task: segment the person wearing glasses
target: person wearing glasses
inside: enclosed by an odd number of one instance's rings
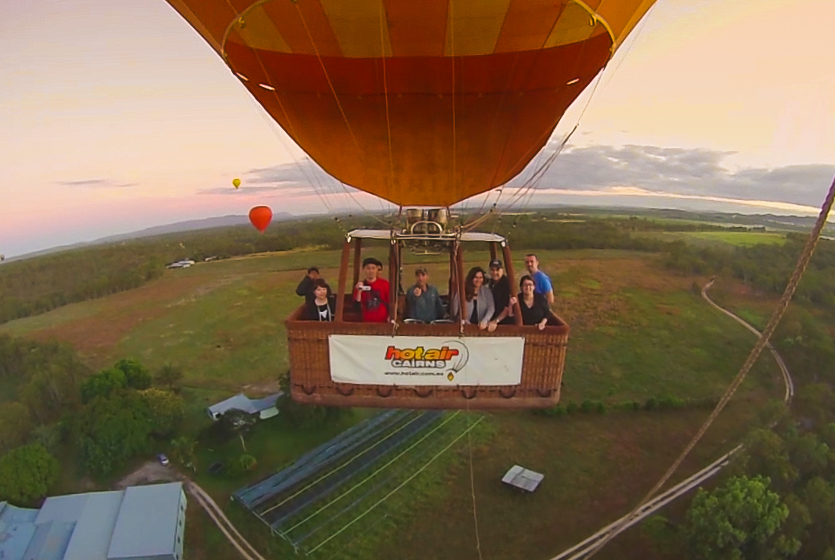
[[[545,295],[535,291],[536,284],[530,275],[524,275],[520,281],[520,286],[521,292],[518,296],[518,301],[521,312],[523,325],[536,325],[539,330],[543,330],[547,323],[550,313],[549,305]]]

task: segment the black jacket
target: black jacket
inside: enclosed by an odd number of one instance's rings
[[[299,284],[296,289],[296,294],[299,296],[305,297],[305,303],[308,304],[313,301],[314,297],[314,280],[309,277],[306,274]]]

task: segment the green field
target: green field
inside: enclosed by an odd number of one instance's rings
[[[751,247],[759,244],[772,245],[783,245],[786,240],[785,233],[739,231],[695,231],[691,232],[674,232],[640,233],[641,236],[653,237],[668,240],[680,239],[696,245],[709,245],[722,244],[743,247]]]
[[[548,557],[577,542],[629,510],[665,469],[710,411],[700,408],[662,411],[614,412],[614,405],[666,396],[689,399],[717,398],[742,364],[755,339],[746,329],[709,307],[691,287],[698,278],[673,275],[659,267],[651,255],[619,251],[538,251],[544,269],[552,276],[556,291],[555,310],[571,324],[562,402],[604,401],[609,413],[545,417],[526,412],[486,414],[485,432],[458,445],[388,500],[385,508],[367,518],[367,525],[340,533],[339,546],[312,557],[375,558],[477,558],[472,507],[474,493],[483,551],[490,558]],[[210,423],[204,408],[239,391],[260,395],[277,389],[277,377],[288,369],[284,319],[301,301],[293,292],[307,265],[317,264],[331,284],[336,285],[338,251],[299,251],[251,256],[199,264],[191,269],[166,271],[163,277],[136,289],[0,325],[0,332],[71,342],[92,368],[107,367],[120,357],[134,357],[153,370],[169,362],[183,368],[188,415],[185,429],[194,435]],[[233,480],[199,473],[197,479],[227,511],[238,527],[272,558],[284,557],[291,551],[252,516],[228,501],[232,490],[269,474],[373,412],[355,409],[333,424],[313,430],[297,430],[281,417],[262,423],[247,440],[247,451],[259,460],[250,478]],[[757,411],[782,394],[777,366],[764,354],[726,412],[676,478],[682,478],[735,445],[747,430],[758,423]],[[192,558],[211,557],[225,545],[203,514],[192,514],[193,526],[187,546]],[[503,472],[516,463],[547,474],[541,490],[530,496],[515,494],[499,482]],[[221,447],[198,449],[199,467],[233,458],[242,452],[238,439]],[[433,283],[444,286],[446,260],[436,257],[410,260],[430,263]],[[599,558],[641,557],[639,551],[625,551],[613,546]],[[486,264],[487,253],[476,253],[467,265]],[[518,252],[514,263],[519,275],[523,252]],[[512,540],[500,535],[502,529],[515,536]]]

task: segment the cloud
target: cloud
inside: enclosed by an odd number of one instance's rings
[[[121,188],[137,186],[139,183],[120,183],[111,179],[85,179],[87,180],[64,181],[56,181],[56,183],[63,186],[76,187],[103,188]]]
[[[723,166],[723,160],[734,153],[704,149],[665,148],[656,146],[627,145],[622,147],[598,146],[578,148],[566,147],[536,185],[537,189],[568,189],[582,191],[606,190],[615,187],[633,187],[652,192],[757,201],[768,201],[818,207],[835,173],[835,166],[819,164],[794,165],[776,168],[749,168],[734,171]],[[509,186],[520,186],[531,177],[535,168],[531,166],[511,182]],[[546,148],[545,156],[551,152]],[[551,151],[555,145],[549,145]]]

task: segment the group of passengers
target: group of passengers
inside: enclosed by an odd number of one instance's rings
[[[492,332],[500,325],[515,325],[514,308],[518,302],[523,325],[536,325],[540,331],[546,326],[554,298],[551,280],[540,268],[536,254],[530,254],[524,259],[528,273],[519,280],[520,292],[515,297],[501,260],[495,259],[489,263],[489,280],[483,268],[477,266],[470,269],[465,279],[464,322]],[[374,257],[367,257],[362,264],[363,279],[354,286],[352,298],[361,309],[363,322],[389,322],[390,286],[387,280],[381,277],[382,263]],[[415,270],[415,284],[404,293],[407,304],[406,318],[414,322],[429,323],[446,320],[446,313],[439,291],[429,283],[429,272],[421,266]],[[296,290],[297,295],[306,297],[303,319],[315,321],[334,321],[335,298],[328,284],[320,276],[318,268],[310,267]],[[458,316],[460,307],[457,290],[453,290],[450,300],[450,317]]]

